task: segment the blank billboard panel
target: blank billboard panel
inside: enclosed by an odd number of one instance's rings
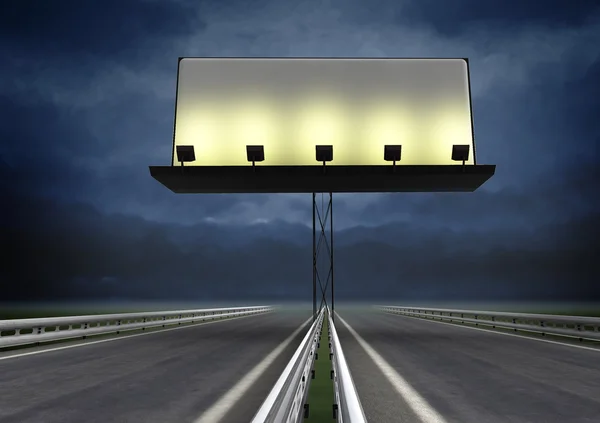
[[[264,147],[264,160],[260,166],[316,166],[315,145],[333,145],[333,161],[327,165],[362,166],[387,165],[384,156],[385,145],[401,145],[401,159],[396,165],[453,165],[452,156],[453,145],[470,145],[470,153],[466,164],[475,164],[469,81],[468,62],[464,59],[389,59],[183,58],[179,61],[172,165],[178,165],[176,146],[194,146],[195,160],[184,164],[188,166],[248,166],[247,145],[260,145]]]

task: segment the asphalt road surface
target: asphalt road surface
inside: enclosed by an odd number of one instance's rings
[[[30,350],[11,351],[0,356],[0,423],[141,422],[148,423],[193,422],[233,387],[252,369],[306,321],[310,316],[311,310],[294,309],[206,324],[193,325],[174,330],[160,331],[134,337],[123,337],[117,340],[10,358],[1,358]],[[278,378],[308,329],[308,324],[266,369],[223,418],[223,422],[249,422]]]
[[[335,310],[365,342],[390,365],[396,376],[397,383],[405,387],[404,395],[400,394],[340,319],[336,319],[336,328],[368,422],[457,422],[466,423],[553,422],[568,423],[600,422],[600,352],[477,330],[419,319],[387,314],[374,309],[339,308]],[[411,393],[411,389],[425,401],[420,403]],[[433,409],[438,414],[426,416],[427,409]],[[420,410],[425,417],[419,418],[415,409]]]

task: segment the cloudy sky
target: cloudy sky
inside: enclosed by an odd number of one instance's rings
[[[593,0],[502,1],[454,0],[209,1],[163,0],[44,1],[16,0],[4,3],[0,15],[0,175],[2,179],[2,239],[8,247],[7,263],[1,270],[4,300],[71,298],[264,298],[269,297],[311,299],[311,195],[175,195],[149,176],[148,166],[170,164],[177,60],[179,56],[466,57],[470,58],[478,163],[497,165],[496,175],[475,193],[335,195],[336,289],[341,298],[536,299],[600,300],[600,279],[594,251],[599,245],[600,196],[594,187],[599,183],[600,99],[600,9]]]

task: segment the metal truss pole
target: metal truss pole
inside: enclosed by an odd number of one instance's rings
[[[333,199],[331,191],[329,194],[329,205],[330,213],[329,217],[330,225],[330,263],[331,285],[331,317],[333,322],[335,320],[334,315],[334,244],[333,221]]]
[[[334,293],[333,278],[334,274],[333,269],[334,264],[333,245],[333,210],[332,206],[333,202],[332,193],[329,193],[329,199],[326,210],[324,203],[324,195],[321,193],[321,207],[319,207],[315,193],[313,193],[313,321],[317,316],[316,297],[316,287],[318,282],[321,293],[321,300],[320,305],[327,304],[327,288],[331,282],[331,311],[334,312]],[[328,253],[327,257],[329,262],[328,268],[319,270],[319,254],[324,246]],[[317,225],[317,219],[319,224],[319,240],[316,239]],[[324,282],[321,277],[325,270],[327,270],[327,277]],[[326,230],[329,223],[329,235]]]
[[[316,214],[316,193],[312,193],[312,208],[313,230],[313,321],[315,321],[317,316],[316,301],[316,279],[317,273],[316,275],[317,270],[316,253],[316,218],[315,220]]]

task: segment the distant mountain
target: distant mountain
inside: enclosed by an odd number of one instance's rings
[[[13,195],[0,209],[0,236],[10,247],[5,253],[0,278],[5,283],[2,297],[11,300],[47,300],[64,298],[217,299],[261,299],[270,298],[309,299],[312,291],[312,235],[309,227],[283,222],[242,226],[229,226],[207,223],[190,227],[146,221],[138,217],[121,215],[106,215],[86,204],[65,204]],[[430,299],[568,298],[600,295],[597,288],[598,261],[595,254],[600,237],[597,214],[576,222],[558,224],[516,236],[491,229],[485,233],[467,233],[431,228],[418,228],[399,223],[372,228],[359,227],[338,232],[336,244],[336,291],[341,298]]]
[[[209,244],[228,250],[246,247],[257,240],[266,239],[289,242],[294,245],[306,246],[312,243],[311,230],[304,225],[291,223],[279,220],[267,223],[259,223],[247,225],[228,225],[206,222],[188,226],[171,224],[167,236],[170,241],[183,248]]]
[[[416,227],[400,221],[379,226],[358,226],[336,231],[334,235],[335,246],[338,248],[371,242],[391,246],[412,249],[433,248],[437,253],[451,252],[459,249],[466,254],[477,256],[491,248],[511,248],[517,241],[524,249],[542,249],[546,246],[554,248],[552,240],[561,229],[557,229],[543,235],[538,234],[534,237],[529,233],[517,229],[500,231],[490,237],[488,231],[455,231],[448,228]],[[267,223],[260,223],[245,225],[229,225],[207,222],[189,226],[174,224],[164,224],[166,235],[170,242],[184,249],[195,248],[199,246],[210,247],[218,247],[224,250],[247,248],[256,242],[263,240],[280,241],[312,250],[312,228],[301,224],[278,220]],[[321,233],[317,231],[317,242]],[[120,219],[129,219],[124,216]]]

